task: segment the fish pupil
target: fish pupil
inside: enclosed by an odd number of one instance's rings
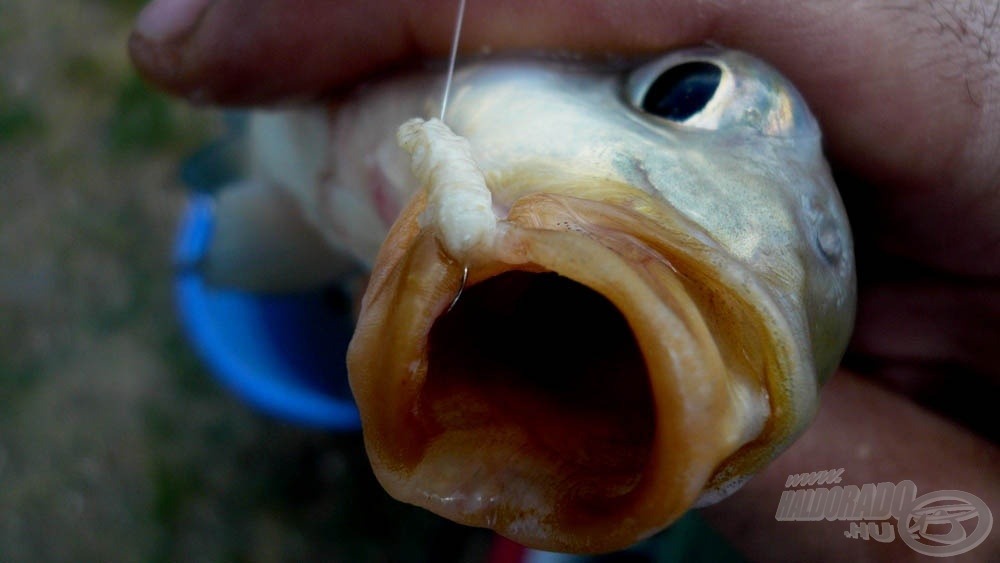
[[[643,110],[654,115],[675,121],[683,121],[702,110],[712,98],[721,80],[722,70],[716,65],[705,62],[689,62],[672,67],[661,74],[650,86],[641,104]]]

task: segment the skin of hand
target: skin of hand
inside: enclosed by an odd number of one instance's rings
[[[898,539],[888,544],[844,538],[847,522],[777,522],[774,514],[788,474],[844,468],[843,485],[914,480],[919,494],[953,488],[978,495],[1000,519],[1000,454],[997,419],[975,399],[997,400],[1000,381],[1000,2],[984,0],[875,0],[643,1],[472,0],[467,7],[462,34],[463,50],[553,49],[596,55],[642,55],[708,42],[748,51],[772,63],[797,85],[819,120],[855,233],[859,273],[859,306],[856,332],[842,369],[823,390],[818,419],[792,447],[730,499],[702,513],[751,560],[825,561],[906,560],[921,558]],[[447,54],[457,1],[155,0],[140,14],[129,44],[132,59],[144,77],[168,92],[205,104],[253,105],[330,97],[356,83],[422,59]],[[972,561],[1000,558],[1000,532],[994,530],[983,544],[961,557]]]

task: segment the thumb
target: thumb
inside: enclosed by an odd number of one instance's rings
[[[331,2],[318,0],[154,0],[140,13],[129,41],[129,51],[137,69],[148,80],[168,92],[202,103],[251,104],[295,97],[314,97],[359,79],[380,67],[410,55],[412,50],[406,21],[380,1],[360,2]]]

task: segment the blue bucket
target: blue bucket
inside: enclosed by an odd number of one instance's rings
[[[192,194],[177,235],[174,260],[178,267],[175,282],[175,296],[183,327],[197,352],[217,379],[245,401],[262,412],[298,424],[341,431],[357,431],[360,427],[359,415],[348,388],[345,359],[347,347],[354,328],[346,298],[334,288],[295,293],[269,294],[217,288],[206,284],[197,267],[211,241],[214,222],[214,198],[210,195]]]

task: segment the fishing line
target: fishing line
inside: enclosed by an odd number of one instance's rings
[[[459,4],[450,52],[449,63],[442,102],[440,116],[441,121],[444,121],[448,101],[456,64],[459,41],[464,15],[466,0],[459,0]]]
[[[444,121],[456,64],[459,41],[464,18],[466,0],[459,0],[458,11],[452,41],[444,91],[441,106],[440,119],[443,123]],[[447,310],[449,312],[454,308],[462,294],[467,282],[469,271],[468,265],[464,265],[462,279],[457,293],[451,302]]]

